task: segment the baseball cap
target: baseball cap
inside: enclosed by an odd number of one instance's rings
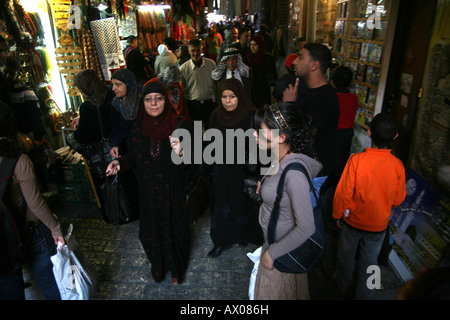
[[[285,61],[285,65],[288,69],[289,68],[291,67],[293,62],[298,58],[298,55],[296,54],[291,54],[289,55],[288,55]]]

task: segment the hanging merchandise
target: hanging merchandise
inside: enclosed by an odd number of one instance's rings
[[[17,46],[25,50],[30,50],[34,49],[35,44],[33,38],[35,31],[34,26],[29,16],[27,15],[18,1],[19,0],[2,0],[0,3],[0,18],[4,21],[8,35],[15,41]]]
[[[83,52],[81,48],[77,46],[74,46],[74,41],[72,37],[67,33],[63,33],[59,40],[60,47],[55,49],[56,59],[59,68],[61,73],[64,77],[66,81],[68,88],[68,95],[74,97],[80,94],[77,88],[74,84],[73,81],[75,74],[82,70],[83,66]]]
[[[37,46],[43,46],[45,45],[44,36],[44,30],[38,13],[33,12],[29,12],[28,15],[32,24],[33,24],[35,32],[34,33],[34,37]]]
[[[115,3],[116,11],[119,16],[120,19],[124,19],[125,17],[125,9],[126,5],[123,0],[116,0]],[[114,6],[112,9],[113,13],[114,11]]]
[[[92,69],[96,71],[99,78],[102,79],[104,78],[103,75],[98,57],[94,39],[91,30],[79,29],[77,32],[77,38],[80,44],[83,49],[84,60],[84,64],[86,69]]]
[[[21,72],[22,82],[26,83],[29,87],[34,88],[43,83],[47,82],[46,77],[48,68],[44,67],[43,60],[44,64],[47,59],[45,51],[41,50],[32,50],[27,52],[23,52],[19,49],[16,53],[17,59],[21,65]]]
[[[156,6],[138,6],[138,20],[139,40],[145,51],[156,52],[159,45],[162,44],[164,39],[167,35],[166,24],[163,10]]]
[[[116,24],[114,18],[108,18],[106,19],[91,21],[90,26],[96,49],[97,49],[99,61],[105,81],[109,81],[111,76],[111,71],[125,66],[125,59],[124,59]]]
[[[201,0],[196,1],[192,0],[187,1],[185,0],[173,0],[169,1],[172,8],[173,15],[175,20],[181,20],[186,21],[189,15],[192,18],[197,18],[203,14],[203,9],[205,6],[205,1]]]
[[[66,30],[68,29],[67,24],[67,22],[70,17],[70,6],[72,5],[72,1],[70,0],[50,0],[50,5],[51,7],[56,28],[62,30]]]

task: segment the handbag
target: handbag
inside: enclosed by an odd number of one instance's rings
[[[107,176],[102,184],[100,188],[105,201],[104,202],[104,210],[107,220],[113,225],[118,225],[128,223],[137,220],[139,215],[138,200],[138,194],[137,183],[134,177],[134,173],[132,171],[128,172],[120,173],[114,176]]]
[[[183,185],[186,206],[188,213],[188,223],[195,223],[202,216],[209,206],[211,200],[209,183],[202,175],[198,167],[194,166],[189,166],[184,168],[180,168],[180,172],[184,186]],[[178,116],[175,124],[174,131],[180,127],[182,116]]]
[[[82,154],[87,163],[89,168],[92,175],[102,180],[106,176],[105,172],[108,164],[113,160],[110,154],[111,146],[111,141],[106,138],[102,138],[102,140],[89,143],[83,151]]]
[[[90,170],[91,174],[99,179],[102,179],[106,177],[105,173],[107,166],[113,159],[110,154],[111,146],[111,140],[104,135],[103,125],[100,111],[98,107],[96,107],[97,111],[101,134],[102,137],[100,141],[95,141],[88,144],[85,148],[82,153],[87,163]]]
[[[276,237],[275,232],[280,210],[280,203],[283,195],[284,183],[285,177],[288,171],[292,169],[301,171],[307,177],[310,187],[310,193],[313,210],[315,226],[315,233],[297,248],[274,260],[274,266],[278,271],[288,273],[305,273],[312,269],[322,258],[325,248],[325,243],[323,221],[321,206],[319,195],[321,185],[323,184],[327,177],[318,177],[311,180],[308,173],[302,164],[296,162],[290,164],[286,167],[281,175],[277,188],[277,195],[272,212],[268,228],[268,237],[269,245],[275,242]]]
[[[210,187],[208,182],[202,177],[198,169],[193,169],[194,173],[194,177],[190,181],[184,189],[187,209],[188,211],[189,223],[194,223],[199,220],[204,213],[210,205]]]

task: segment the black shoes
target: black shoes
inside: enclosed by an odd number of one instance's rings
[[[214,248],[208,253],[208,257],[209,256],[213,258],[220,256],[221,254],[231,247],[232,246],[219,247],[221,246],[214,246]]]

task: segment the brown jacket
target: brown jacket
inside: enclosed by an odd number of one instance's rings
[[[51,231],[53,237],[61,237],[62,235],[59,222],[47,205],[40,192],[36,179],[33,165],[28,155],[22,154],[19,158],[14,169],[14,171],[5,193],[4,200],[8,207],[15,217],[19,217],[19,215],[23,215],[23,205],[26,205],[25,221],[27,222],[44,223]],[[0,162],[4,159],[0,156]],[[19,218],[23,221],[23,216]]]

